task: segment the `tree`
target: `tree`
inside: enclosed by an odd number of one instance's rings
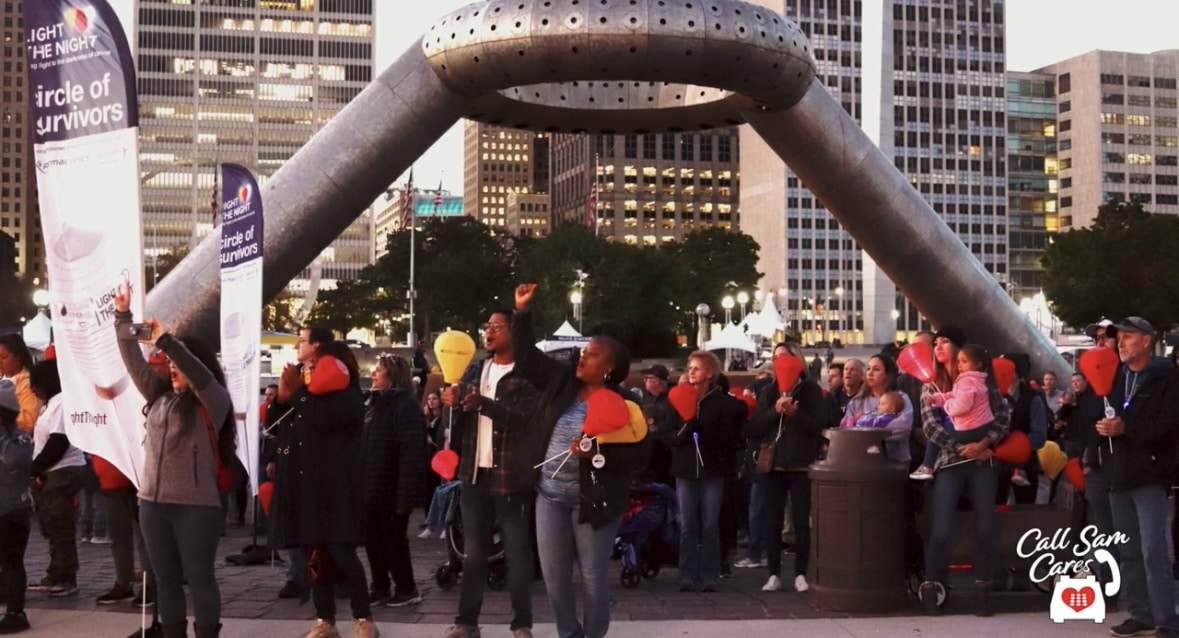
[[[189,245],[177,245],[153,258],[148,258],[145,264],[145,289],[149,291],[168,274],[190,253]]]
[[[1102,316],[1116,318],[1132,315],[1144,316],[1161,329],[1179,320],[1179,279],[1173,274],[1179,271],[1179,216],[1153,214],[1144,211],[1140,204],[1108,203],[1101,206],[1093,227],[1073,231],[1055,236],[1047,247],[1042,262],[1045,268],[1042,282],[1045,295],[1053,304],[1055,313],[1066,323],[1075,326],[1085,325]]]
[[[292,294],[284,290],[268,303],[264,305],[262,313],[262,329],[269,331],[295,333],[300,327],[296,322],[293,302],[295,298]]]
[[[319,291],[316,302],[308,316],[308,323],[328,328],[344,335],[352,329],[360,327],[373,327],[375,323],[372,302],[375,292],[371,283],[362,277],[356,280],[340,280],[334,289]]]
[[[740,289],[753,290],[763,275],[756,270],[760,245],[748,235],[719,228],[709,228],[690,233],[680,242],[672,244],[666,248],[674,255],[678,263],[679,279],[686,284],[675,288],[674,305],[682,309],[681,329],[690,334],[695,320],[694,309],[701,302],[708,304],[716,318],[723,297]]]
[[[33,300],[33,293],[35,289],[32,279],[28,277],[20,278],[13,272],[7,271],[0,274],[0,290],[4,290],[3,301],[0,305],[0,326],[20,326],[23,322],[33,317],[37,310]]]

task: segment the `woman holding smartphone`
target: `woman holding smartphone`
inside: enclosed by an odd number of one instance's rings
[[[217,483],[216,458],[231,459],[234,453],[235,428],[230,397],[214,351],[202,340],[173,336],[152,319],[143,324],[151,332],[145,337],[168,358],[169,378],[161,378],[147,361],[139,342],[131,338],[130,286],[124,283],[117,288],[114,300],[120,353],[129,374],[147,401],[144,445],[146,461],[139,491],[141,528],[156,578],[156,601],[165,638],[187,636],[187,609],[184,587],[186,582],[194,600],[194,630],[196,638],[216,638],[220,632],[221,599],[214,573],[215,556],[222,529],[223,516]],[[210,429],[217,433],[211,440]]]

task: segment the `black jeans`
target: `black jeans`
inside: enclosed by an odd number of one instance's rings
[[[781,576],[782,534],[787,496],[791,499],[791,521],[794,528],[795,546],[795,575],[806,575],[809,568],[811,488],[809,479],[806,471],[793,471],[779,472],[775,471],[762,476],[766,513],[766,535],[764,540],[766,544],[768,574],[776,576]]]
[[[0,516],[0,594],[7,603],[7,613],[22,613],[24,609],[27,583],[27,576],[23,561],[29,537],[31,510],[24,509]]]
[[[154,583],[154,577],[151,572],[151,566],[138,522],[138,492],[132,488],[104,491],[107,513],[108,530],[111,541],[111,551],[115,566],[116,584],[130,586],[134,575],[135,554],[138,550],[141,565],[150,583]]]
[[[367,516],[367,542],[366,549],[372,577],[372,592],[390,592],[391,584],[396,586],[396,593],[413,593],[416,589],[407,534],[408,516],[397,513],[391,509],[370,511]]]
[[[498,521],[507,563],[508,586],[513,613],[510,629],[531,628],[533,623],[531,591],[534,573],[534,563],[531,536],[531,512],[536,498],[530,489],[508,496],[492,495],[484,480],[473,485],[465,482],[461,486],[460,500],[465,556],[462,573],[459,609],[455,624],[477,627],[489,570],[488,560],[492,547],[494,525]],[[485,479],[486,472],[481,472],[478,478]]]
[[[343,573],[346,581],[341,587],[346,587],[350,598],[353,617],[357,619],[372,617],[365,572],[353,545],[331,544],[324,546],[329,552],[330,559],[337,569]],[[336,616],[335,585],[311,582],[312,599],[316,612],[317,618],[333,622]]]

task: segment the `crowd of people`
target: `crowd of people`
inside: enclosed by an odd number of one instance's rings
[[[424,395],[412,369],[422,362],[382,353],[371,368],[371,389],[361,391],[361,371],[351,348],[322,328],[303,328],[297,344],[298,365],[289,365],[263,395],[264,446],[259,471],[272,488],[263,519],[270,551],[285,551],[290,567],[279,597],[311,600],[316,616],[307,638],[337,638],[336,589],[348,600],[356,637],[380,636],[371,608],[420,604],[408,542],[412,512],[431,504],[423,539],[461,519],[463,568],[455,619],[443,638],[476,638],[494,543],[502,543],[515,638],[533,635],[532,584],[541,576],[561,638],[606,636],[610,623],[610,557],[636,481],[674,487],[679,539],[676,553],[680,591],[716,592],[734,568],[765,569],[764,591],[808,591],[812,490],[806,470],[824,457],[827,428],[880,429],[886,458],[913,472],[901,498],[905,561],[923,576],[918,595],[926,612],[937,614],[947,589],[951,524],[964,499],[973,511],[975,611],[992,614],[991,594],[1012,576],[997,554],[995,504],[1052,502],[1063,476],[1058,467],[1041,467],[1036,454],[1014,467],[994,458],[995,448],[1012,432],[1022,432],[1036,451],[1050,442],[1083,467],[1086,516],[1103,533],[1120,530],[1130,541],[1116,548],[1128,618],[1111,630],[1114,635],[1179,635],[1167,535],[1168,495],[1179,468],[1179,375],[1174,358],[1155,357],[1157,331],[1139,316],[1090,326],[1090,337],[1119,353],[1121,366],[1109,397],[1097,397],[1079,371],[1063,387],[1051,370],[1034,381],[1028,356],[1007,353],[1016,373],[1008,387],[999,387],[991,354],[954,325],[915,335],[932,352],[932,382],[899,371],[893,349],[864,359],[826,360],[826,376],[793,342],[774,345],[772,359],[797,358],[797,379],[772,366],[736,388],[713,353],[692,352],[680,377],[661,364],[643,368],[641,383],[628,388],[632,360],[624,345],[607,336],[594,336],[573,363],[552,358],[535,347],[534,284],[519,285],[511,308],[492,311],[481,329],[484,356],[472,361],[459,382]],[[103,495],[116,581],[96,602],[153,605],[153,624],[131,635],[178,638],[190,632],[185,587],[191,592],[194,636],[212,638],[221,632],[221,598],[213,565],[229,509],[223,459],[235,458],[234,413],[216,353],[200,340],[170,333],[150,318],[149,355],[139,341],[119,339],[122,362],[143,396],[145,468],[138,490],[112,465],[71,445],[66,433],[56,360],[35,361],[18,336],[0,336],[0,595],[6,605],[0,635],[30,628],[24,607],[28,590],[58,597],[77,595],[76,498],[91,475]],[[648,433],[632,442],[605,443],[582,439],[592,396],[612,392],[641,405]],[[23,561],[34,512],[51,558],[44,578],[29,585]],[[441,478],[428,467],[439,449],[458,454],[453,476]],[[128,288],[115,292],[116,330],[131,324]],[[694,407],[673,405],[673,387],[690,386]],[[783,583],[783,553],[793,553],[793,575]],[[928,534],[918,532],[921,510],[929,511]],[[581,594],[575,592],[574,567],[579,567]]]

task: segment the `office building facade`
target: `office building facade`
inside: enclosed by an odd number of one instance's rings
[[[1042,259],[1050,235],[1060,231],[1057,194],[1059,186],[1057,152],[1057,103],[1055,93],[1056,78],[1050,74],[1029,72],[1009,72],[1007,84],[1007,116],[1009,263],[1008,290],[1015,299],[1031,298],[1041,291]]]
[[[217,224],[213,209],[216,164],[231,161],[252,169],[262,184],[367,85],[372,78],[373,0],[236,0],[232,2],[183,4],[160,0],[140,0],[137,31],[145,249],[149,263],[158,254],[194,246]],[[295,294],[305,293],[313,279],[330,289],[336,280],[353,278],[372,259],[372,210],[360,215],[287,289]]]
[[[605,239],[629,244],[652,246],[679,239],[694,230],[713,227],[738,230],[740,226],[738,203],[740,195],[738,134],[734,127],[689,133],[641,134],[558,134],[553,136],[550,148],[551,193],[554,224],[585,224]]]
[[[513,194],[529,195],[547,193],[548,159],[547,153],[548,145],[547,134],[492,125],[464,119],[464,183],[463,196],[465,213],[490,226],[494,233],[510,233],[508,217],[509,196]]]
[[[1179,49],[1146,54],[1105,51],[1094,51],[1039,69],[1055,77],[1059,168],[1059,217],[1061,231],[1091,226],[1101,205],[1108,202],[1133,202],[1154,213],[1179,214]]]
[[[18,277],[44,278],[46,271],[44,245],[41,233],[36,193],[36,177],[34,169],[31,121],[29,117],[22,11],[22,2],[15,0],[4,0],[3,7],[0,78],[0,180],[0,231],[11,238],[12,251],[2,256],[7,260],[12,259],[12,268],[5,262],[0,270],[15,272]]]
[[[999,282],[1007,279],[1004,3],[1000,0],[838,0],[754,0],[794,20],[810,38],[819,80],[856,120]],[[761,287],[770,291],[784,318],[808,343],[838,339],[845,343],[884,343],[930,326],[797,178],[752,130],[742,126],[742,171],[746,182],[741,201],[743,228],[764,247],[758,269],[766,274]]]

